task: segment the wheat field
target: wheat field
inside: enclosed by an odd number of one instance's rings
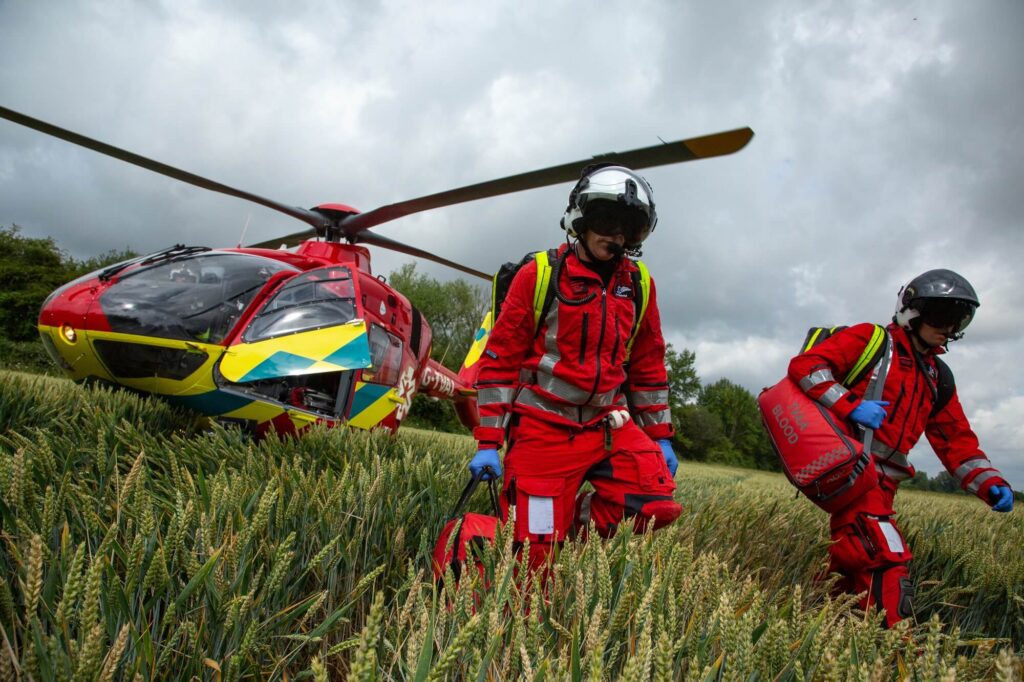
[[[1019,512],[997,516],[973,498],[903,491],[896,500],[901,526],[915,553],[916,622],[886,632],[875,613],[860,613],[847,597],[833,598],[823,573],[827,544],[827,519],[778,475],[683,462],[676,480],[685,512],[676,524],[657,533],[565,545],[545,589],[518,567],[506,533],[481,555],[485,578],[470,570],[437,586],[431,571],[430,552],[463,485],[473,444],[468,438],[405,429],[395,438],[344,429],[314,431],[301,439],[251,441],[235,431],[214,428],[162,402],[50,378],[0,371],[0,658],[0,679],[180,679],[773,680],[1021,680],[1024,630],[1024,529]],[[473,508],[486,509],[482,494]]]

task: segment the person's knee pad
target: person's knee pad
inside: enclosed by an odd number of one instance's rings
[[[890,628],[900,621],[913,616],[913,599],[915,595],[915,590],[906,565],[900,564],[879,569],[873,572],[872,579],[870,601],[874,607],[886,610],[885,627]]]
[[[635,517],[636,530],[644,530],[650,522],[654,522],[653,528],[657,529],[665,526],[676,520],[682,514],[682,506],[669,497],[665,496],[634,496],[626,495],[626,502],[627,514],[631,512]],[[641,500],[635,498],[647,498]]]

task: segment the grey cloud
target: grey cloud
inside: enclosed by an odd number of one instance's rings
[[[1022,371],[1015,360],[1024,282],[1018,263],[1024,240],[1019,223],[1024,206],[1020,74],[1024,53],[1019,38],[1024,6],[1007,1],[886,3],[721,2],[711,5],[645,0],[625,8],[581,11],[577,3],[532,1],[513,3],[232,3],[212,5],[8,2],[0,4],[0,103],[227,184],[297,206],[340,201],[367,211],[379,205],[604,152],[748,125],[758,133],[749,147],[736,156],[643,171],[655,188],[661,222],[644,253],[656,279],[667,335],[711,355],[697,363],[756,390],[780,376],[785,358],[810,325],[889,319],[897,288],[916,272],[938,266],[958,269],[974,281],[984,301],[977,320],[952,355],[969,414],[978,413],[983,444],[999,454],[1015,447],[999,420],[1020,422]],[[51,235],[79,257],[128,245],[143,252],[179,241],[233,246],[247,220],[249,242],[295,231],[300,225],[271,211],[187,187],[0,121],[0,224],[20,223],[32,236]],[[379,227],[380,233],[485,270],[563,239],[557,225],[569,185],[442,209]],[[377,250],[374,269],[387,274],[406,258]],[[420,269],[442,279],[457,276],[431,263]]]

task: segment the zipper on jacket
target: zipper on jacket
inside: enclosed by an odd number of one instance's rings
[[[601,322],[599,330],[599,335],[596,353],[596,368],[594,384],[591,392],[584,404],[589,404],[596,393],[599,386],[601,371],[601,350],[606,322],[606,299],[607,289],[602,286],[601,295]]]
[[[888,421],[889,423],[893,423],[896,415],[899,409],[901,402],[905,395],[905,387],[901,381],[900,391],[894,404],[889,414]]]
[[[583,314],[581,340],[579,350],[579,364],[583,365],[585,359],[587,336],[588,338],[589,316],[589,312],[584,312]]]
[[[614,318],[615,340],[614,345],[612,350],[611,359],[613,364],[618,362],[617,355],[619,351],[620,340],[619,327],[619,321],[617,313]]]
[[[916,367],[916,363],[912,370],[913,378],[913,385],[909,400],[909,404],[913,407],[918,390],[918,375],[920,370]],[[903,420],[898,438],[892,447],[898,449],[903,440],[911,414],[909,411]],[[918,400],[917,408],[919,409],[921,400]],[[923,399],[923,390],[922,392],[922,401]],[[914,352],[912,348],[911,352]]]

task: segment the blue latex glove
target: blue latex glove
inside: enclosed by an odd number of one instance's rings
[[[494,477],[499,477],[503,474],[499,456],[497,450],[493,448],[479,449],[476,454],[469,463],[468,467],[474,477],[486,467],[490,467],[495,473]],[[488,474],[483,477],[483,480],[488,480],[493,477]]]
[[[660,439],[657,442],[661,449],[667,466],[672,476],[674,477],[678,467],[678,460],[669,439]]]
[[[878,429],[882,424],[887,415],[885,407],[889,405],[888,401],[863,400],[849,415],[849,419],[870,429]]]
[[[996,485],[991,487],[989,491],[989,496],[992,510],[998,512],[1008,512],[1012,510],[1013,506],[1013,492],[1011,488],[1007,486],[1000,486]]]

